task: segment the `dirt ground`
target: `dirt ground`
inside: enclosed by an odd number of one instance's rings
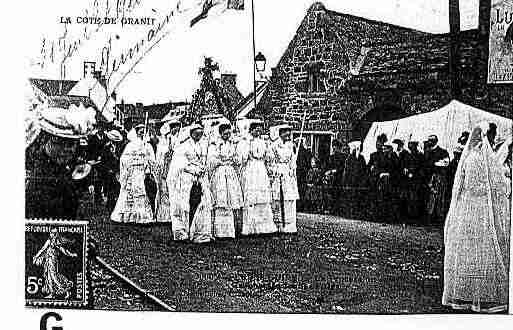
[[[99,244],[99,255],[139,285],[179,311],[212,312],[314,313],[357,313],[361,314],[404,313],[452,313],[441,305],[443,261],[442,228],[382,224],[349,220],[333,216],[298,214],[298,236],[279,236],[248,238],[197,245],[173,242],[169,225],[134,226],[113,224],[102,216],[92,218],[90,232]]]

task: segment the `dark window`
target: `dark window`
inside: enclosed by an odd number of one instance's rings
[[[323,75],[324,64],[320,63],[316,63],[309,66],[307,71],[308,75],[307,87],[309,92],[314,93],[316,93],[325,92],[325,87],[322,75]]]

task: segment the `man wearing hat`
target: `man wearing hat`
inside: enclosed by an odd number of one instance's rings
[[[173,236],[175,240],[180,241],[190,240],[195,243],[207,243],[213,240],[212,225],[212,199],[209,185],[208,174],[206,170],[207,152],[207,142],[203,137],[204,130],[202,125],[198,123],[193,125],[189,129],[190,137],[179,147],[182,154],[184,163],[178,174],[176,186],[173,190],[176,203],[172,209],[172,224]]]
[[[272,201],[271,188],[269,174],[270,170],[269,168],[272,157],[267,142],[262,139],[263,121],[260,120],[252,122],[249,126],[250,138],[239,142],[238,151],[242,166],[241,175],[241,185],[244,197],[243,218],[242,235],[251,235],[275,233],[277,229],[273,219],[272,207],[271,206]]]
[[[429,193],[427,204],[427,223],[438,222],[443,222],[449,207],[451,191],[449,191],[448,170],[450,160],[448,151],[442,148],[438,144],[438,138],[435,134],[428,137],[427,149],[425,153],[426,159],[426,165]]]
[[[77,219],[79,203],[79,188],[81,181],[87,177],[91,167],[85,166],[74,173],[80,140],[90,134],[95,124],[95,111],[90,108],[71,109],[51,108],[40,107],[27,113],[26,122],[26,181],[25,204],[26,218]]]
[[[419,141],[409,141],[408,144],[409,154],[406,163],[407,189],[407,199],[408,203],[407,208],[407,214],[409,219],[417,222],[421,220],[423,216],[425,203],[424,202],[425,189],[424,180],[424,172],[425,158],[423,153],[419,149]]]
[[[181,125],[180,121],[176,118],[164,118],[162,127],[160,129],[159,142],[157,146],[156,161],[157,197],[156,195],[155,210],[156,222],[171,222],[169,187],[168,188],[167,179],[170,165],[178,140],[178,135]]]
[[[287,125],[281,125],[274,128],[278,134],[277,139],[272,143],[271,152],[273,159],[271,187],[273,204],[273,211],[274,221],[280,233],[294,234],[297,233],[296,222],[296,202],[299,198],[296,174],[296,155],[294,151],[294,146],[291,140],[291,127]]]
[[[388,139],[384,133],[378,136],[376,143],[376,147],[377,151],[371,154],[369,164],[371,176],[372,186],[374,190],[376,198],[374,208],[375,221],[383,221],[392,222],[395,220],[396,216],[393,211],[394,199],[394,188],[393,184],[396,177],[398,166],[398,159],[394,152],[391,144],[387,144]]]
[[[152,223],[154,218],[145,182],[147,174],[153,175],[155,168],[155,158],[152,147],[148,143],[144,141],[145,131],[144,125],[139,125],[135,127],[135,134],[131,134],[131,140],[126,146],[120,160],[120,171],[119,180],[121,187],[120,193],[115,207],[111,217],[111,221],[122,223],[130,223],[143,224]]]

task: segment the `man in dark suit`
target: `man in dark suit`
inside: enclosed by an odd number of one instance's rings
[[[451,192],[449,190],[448,172],[449,160],[449,155],[448,151],[438,146],[438,139],[436,135],[432,135],[428,137],[427,151],[425,152],[426,164],[425,168],[426,170],[428,182],[429,196],[427,206],[427,222],[430,223],[435,222],[439,223],[443,221],[448,210]]]
[[[312,154],[309,147],[307,140],[303,139],[302,141],[297,140],[299,144],[297,160],[297,168],[296,172],[299,196],[300,197],[298,205],[298,210],[303,210],[304,206],[304,199],[307,183],[307,174],[311,167]]]

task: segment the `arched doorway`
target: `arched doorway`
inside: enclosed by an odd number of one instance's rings
[[[358,121],[353,124],[351,132],[353,140],[359,140],[363,141],[368,133],[371,127],[373,122],[380,121],[388,121],[403,118],[405,114],[402,109],[398,106],[393,104],[385,104],[374,108],[363,115]]]

